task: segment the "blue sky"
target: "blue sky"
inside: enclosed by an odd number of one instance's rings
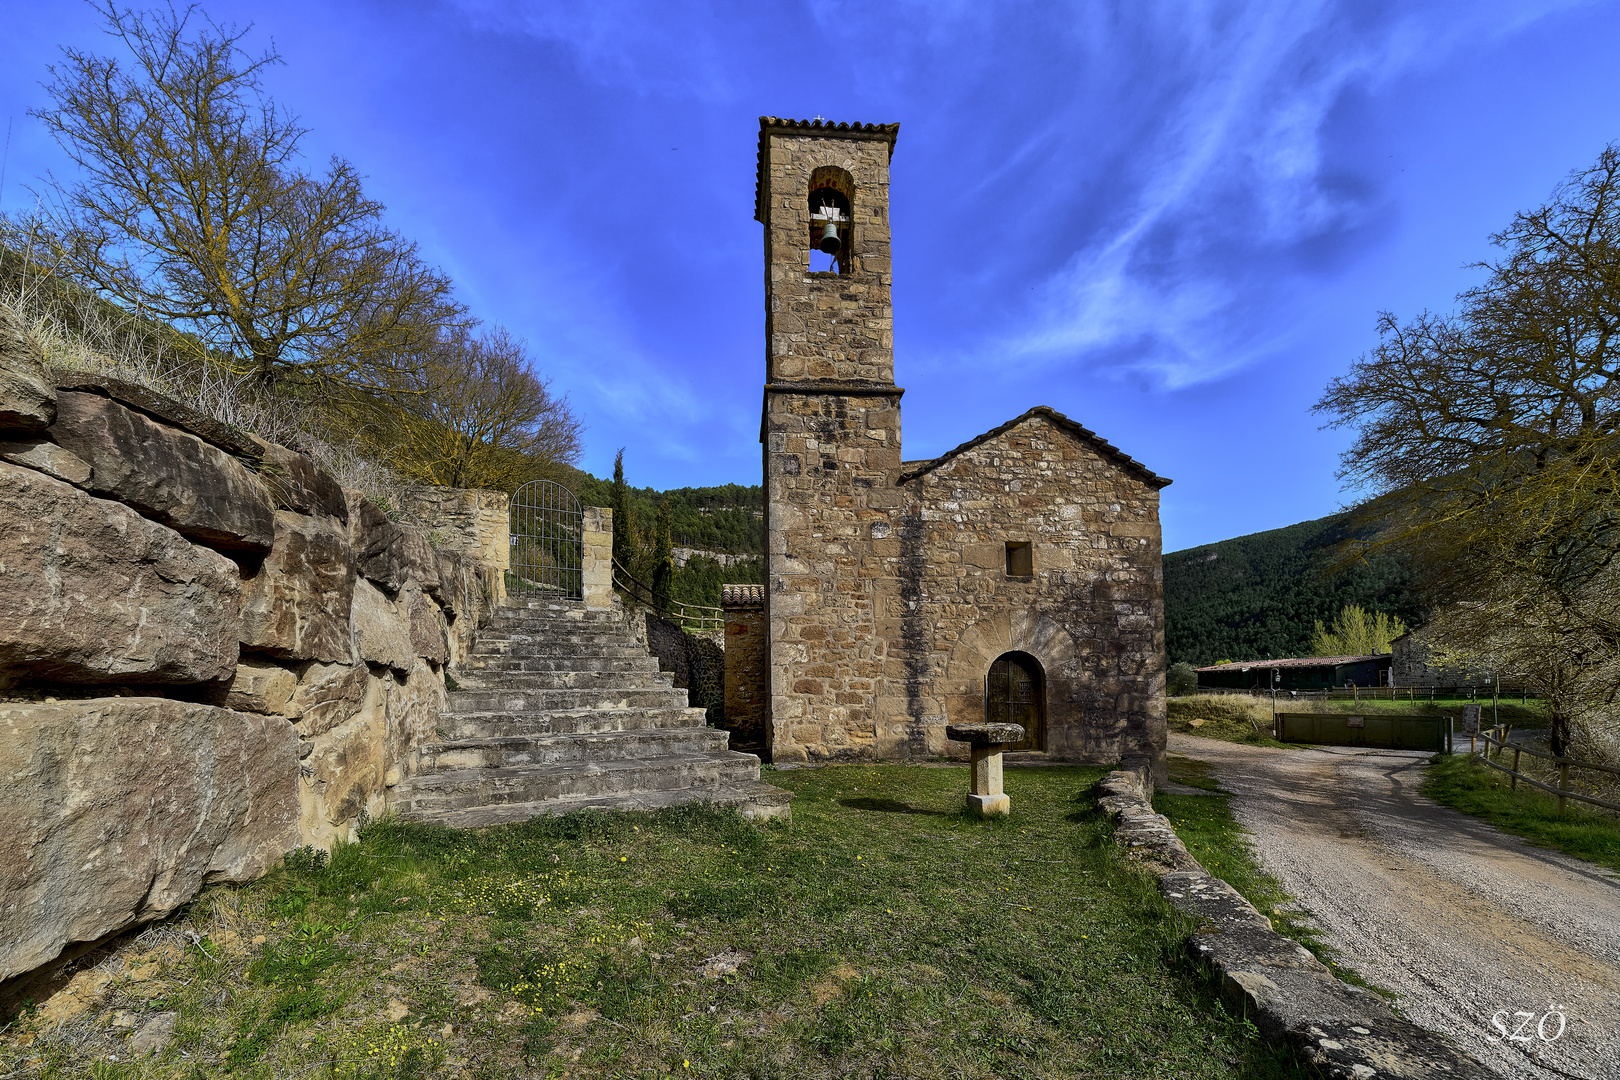
[[[903,387],[905,456],[930,457],[1039,403],[1082,422],[1175,483],[1163,493],[1167,551],[1324,515],[1347,499],[1333,475],[1347,433],[1320,430],[1309,408],[1328,380],[1373,343],[1375,313],[1447,309],[1491,251],[1487,238],[1620,136],[1620,4],[1562,2],[1249,3],[727,2],[223,0],[205,6],[218,21],[255,24],[249,44],[276,45],[286,64],[268,73],[267,88],[312,130],[303,146],[314,164],[335,153],[355,162],[395,226],[449,272],[476,315],[526,337],[553,389],[567,393],[587,427],[583,467],[603,476],[622,445],[632,482],[658,487],[758,481],[763,339],[760,226],[751,219],[758,115],[901,123],[892,176],[897,380]],[[11,127],[0,210],[25,209],[28,184],[64,160],[27,111],[46,102],[41,86],[61,44],[111,50],[94,10],[71,0],[7,5],[0,45],[0,123]]]

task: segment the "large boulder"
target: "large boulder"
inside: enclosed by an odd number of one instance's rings
[[[35,471],[0,461],[0,647],[0,685],[21,675],[48,680],[97,683],[199,683],[229,679],[237,663],[239,572],[236,564],[119,504],[94,497]]]
[[[366,664],[327,664],[318,662],[307,665],[286,708],[287,715],[296,719],[298,733],[306,739],[321,735],[352,718],[361,709],[366,698],[371,677]]]
[[[0,703],[0,866],[0,980],[38,968],[73,943],[96,941],[134,925],[166,916],[212,881],[247,881],[258,877],[296,843],[299,800],[297,738],[287,720],[167,699],[132,697],[49,703]]]
[[[343,489],[330,475],[310,458],[274,443],[253,437],[260,456],[259,479],[269,491],[278,509],[309,515],[326,515],[347,525],[349,516],[348,502]]]
[[[229,708],[242,711],[285,716],[289,714],[290,702],[300,682],[298,671],[264,658],[243,656],[239,661],[227,691],[224,705]]]
[[[426,743],[433,741],[447,705],[447,693],[441,677],[423,660],[417,659],[407,677],[386,686],[385,712],[387,719],[387,760],[392,764],[384,779],[386,785],[392,787],[406,776],[416,773],[419,750]]]
[[[190,538],[225,551],[259,554],[268,551],[274,538],[274,509],[267,491],[247,468],[227,453],[193,435],[159,423],[102,395],[66,390],[57,394],[57,416],[49,431],[54,441],[92,465],[88,490],[117,499]]]
[[[445,619],[435,604],[416,587],[410,586],[400,595],[400,604],[408,612],[410,641],[415,655],[442,667],[448,656],[448,651]]]
[[[415,657],[408,612],[404,611],[368,581],[361,579],[356,583],[352,608],[352,622],[354,642],[359,655],[366,663],[388,667],[402,673],[411,671]]]
[[[273,516],[274,544],[256,573],[243,584],[241,644],[283,659],[349,663],[354,658],[350,635],[350,608],[356,580],[354,556],[343,530],[328,518],[278,511]]]
[[[352,838],[364,815],[379,816],[384,808],[384,783],[387,770],[387,720],[380,684],[392,680],[385,676],[384,680],[368,680],[371,690],[364,705],[340,724],[308,739],[304,745],[308,752],[303,762],[304,779],[299,789],[301,843],[328,848],[335,841]]]
[[[76,455],[45,438],[24,438],[14,441],[0,441],[0,460],[33,469],[77,486],[86,485],[92,473],[91,467]]]
[[[43,431],[55,418],[55,392],[46,373],[43,354],[38,344],[16,320],[8,307],[0,304],[0,429],[15,429],[25,431]]]
[[[356,490],[347,490],[351,544],[355,550],[359,573],[394,595],[411,580],[431,593],[439,589],[438,556],[429,542],[426,531],[417,527],[403,526],[389,520],[380,508]]]

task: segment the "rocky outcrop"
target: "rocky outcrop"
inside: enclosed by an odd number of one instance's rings
[[[47,704],[0,703],[0,863],[0,980],[35,968],[57,956],[67,944],[98,940],[132,925],[168,914],[210,881],[246,881],[259,876],[298,841],[297,736],[284,719],[159,698],[104,698]]]
[[[225,699],[225,707],[264,714],[285,715],[300,681],[296,671],[275,662],[259,658],[242,657],[239,661]]]
[[[436,605],[427,598],[418,587],[412,586],[403,591],[399,603],[407,613],[410,641],[413,654],[437,665],[443,665],[448,655],[445,618]]]
[[[273,507],[264,486],[236,458],[190,434],[162,425],[104,396],[81,392],[58,393],[56,418],[50,429],[51,439],[91,465],[90,491],[119,500],[188,537],[221,550],[258,554],[269,550],[273,539]]]
[[[238,570],[234,563],[117,503],[93,497],[41,473],[4,462],[0,465],[0,590],[0,685],[21,677],[91,683],[199,683],[230,679],[238,659]]]
[[[55,418],[55,393],[46,375],[42,351],[32,337],[25,333],[7,308],[0,306],[0,429],[14,429],[20,431],[43,431]]]
[[[340,527],[329,519],[279,511],[274,514],[274,545],[256,572],[243,586],[241,643],[284,659],[347,662],[353,659],[349,613],[356,580],[354,556]]]

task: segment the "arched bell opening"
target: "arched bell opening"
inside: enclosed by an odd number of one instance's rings
[[[824,166],[813,170],[809,187],[810,235],[809,270],[814,271],[832,271],[842,274],[849,273],[851,261],[853,209],[855,193],[853,179],[847,171],[835,166]]]
[[[993,662],[985,681],[986,721],[993,723],[1017,723],[1024,727],[1026,734],[1025,742],[1006,747],[1009,750],[1046,750],[1046,692],[1044,671],[1039,661],[1028,653],[1015,651],[1003,654]]]

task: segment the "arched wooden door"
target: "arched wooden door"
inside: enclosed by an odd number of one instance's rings
[[[1006,748],[1010,750],[1044,750],[1046,742],[1044,673],[1038,661],[1027,653],[1012,652],[1001,655],[992,665],[986,681],[986,717],[989,722],[1008,722],[1023,725],[1027,735],[1026,741]]]

